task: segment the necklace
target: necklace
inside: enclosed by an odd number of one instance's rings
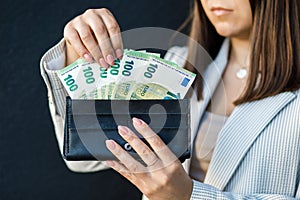
[[[243,67],[239,69],[238,69],[236,73],[236,77],[239,79],[245,79],[247,77],[248,73],[248,72],[247,68]]]

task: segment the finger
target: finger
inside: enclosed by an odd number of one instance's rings
[[[117,21],[116,20],[113,15],[109,10],[105,9],[101,12],[103,12],[106,14],[102,14],[101,17],[103,21],[107,28],[108,32],[109,35],[111,39],[112,47],[114,48],[116,56],[119,58],[121,58],[123,54],[123,44],[121,36],[120,28]]]
[[[75,28],[74,28],[69,25],[67,25],[64,31],[64,37],[67,43],[69,43],[75,51],[79,56],[85,59],[89,62],[91,62],[93,61],[92,57],[89,52],[86,48],[82,42],[78,33]]]
[[[118,129],[120,134],[130,145],[138,154],[147,165],[148,166],[152,166],[156,164],[158,164],[159,159],[157,157],[149,147],[135,134],[128,128],[124,126],[118,126]]]
[[[99,15],[96,15],[92,18],[87,18],[86,21],[90,26],[97,40],[99,45],[104,59],[108,64],[113,65],[116,58],[115,52],[112,46],[111,41],[109,35],[107,31],[107,27],[106,26]]]
[[[106,160],[106,164],[112,168],[116,171],[120,173],[122,173],[122,176],[124,173],[125,178],[131,178],[133,175],[123,164],[117,161],[112,160],[108,160],[107,162]]]
[[[139,119],[135,118],[133,118],[133,124],[135,128],[146,140],[150,145],[160,159],[164,162],[168,162],[177,160],[177,158],[164,142],[161,139],[145,122]]]
[[[106,140],[106,145],[109,150],[115,155],[117,159],[119,159],[122,164],[132,173],[140,173],[145,171],[145,167],[131,156],[122,148],[121,148],[119,144],[112,140]]]
[[[130,172],[124,165],[119,162],[110,160],[111,161],[106,161],[106,164],[116,171],[128,180],[134,184],[135,184],[139,181],[138,180],[133,173]]]
[[[129,171],[122,163],[115,161],[106,161],[106,164],[116,171],[128,180],[133,184],[139,188],[142,184],[143,183],[142,180]]]
[[[103,57],[99,47],[98,43],[94,37],[92,32],[91,31],[90,27],[81,20],[76,23],[76,28],[81,39],[83,43],[88,50],[96,61],[99,62],[101,57]]]

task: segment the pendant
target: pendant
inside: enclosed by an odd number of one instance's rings
[[[245,79],[246,78],[248,73],[246,68],[240,68],[236,73],[236,77],[239,79]]]

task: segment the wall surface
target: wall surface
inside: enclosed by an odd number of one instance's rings
[[[121,26],[122,30],[148,26],[162,27],[177,29],[187,15],[189,8],[189,1],[169,0],[160,1],[140,0],[125,1],[121,0],[39,0],[13,1],[3,0],[0,3],[1,10],[0,15],[1,24],[0,31],[1,40],[0,51],[0,104],[0,195],[0,199],[10,200],[19,199],[36,199],[50,200],[70,199],[74,200],[91,199],[111,200],[118,199],[140,199],[141,195],[137,189],[119,175],[111,170],[96,173],[84,174],[78,174],[68,171],[59,153],[48,108],[46,89],[39,72],[39,61],[44,52],[61,39],[64,25],[72,18],[90,8],[107,7],[114,13]]]

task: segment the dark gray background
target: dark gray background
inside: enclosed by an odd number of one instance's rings
[[[153,26],[177,29],[187,15],[189,8],[189,1],[169,0],[160,1],[140,0],[133,0],[129,1],[121,0],[30,0],[23,1],[19,0],[2,0],[0,4],[1,35],[0,57],[1,55],[0,95],[0,199],[70,199],[74,200],[79,199],[140,199],[141,195],[135,187],[130,184],[119,175],[111,170],[96,173],[84,174],[78,174],[68,171],[59,153],[48,109],[46,89],[39,72],[39,61],[44,52],[62,38],[63,28],[68,21],[88,8],[108,7],[116,16],[121,26],[122,30],[126,30],[138,27]]]

